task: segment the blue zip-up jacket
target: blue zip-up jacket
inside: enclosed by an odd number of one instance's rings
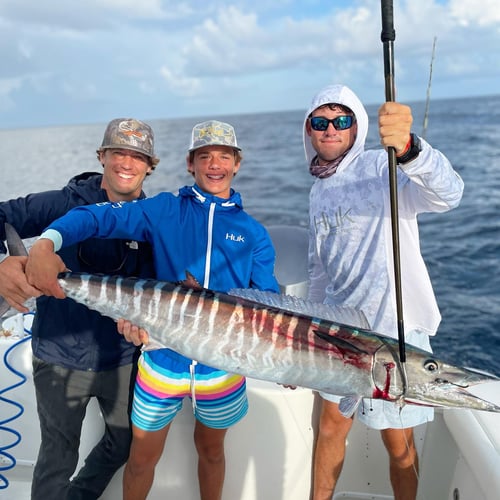
[[[168,193],[161,193],[154,197],[139,201],[126,203],[110,203],[77,208],[50,225],[49,229],[57,231],[62,238],[62,246],[72,245],[79,241],[91,237],[110,238],[133,238],[140,241],[148,241],[152,243],[157,279],[174,282],[185,279],[188,270],[205,288],[225,292],[232,288],[255,288],[279,293],[279,286],[274,275],[275,252],[269,234],[263,226],[244,211],[240,195],[232,190],[230,199],[222,199],[203,192],[197,185],[181,188],[178,196]],[[162,349],[147,354],[158,363],[163,363]],[[59,245],[55,242],[56,251]]]
[[[62,300],[43,296],[37,299],[37,310],[32,329],[32,346],[34,355],[46,361],[72,369],[102,371],[133,362],[137,349],[118,333],[115,322],[69,299]],[[5,238],[4,222],[10,223],[23,239],[38,236],[48,224],[77,206],[109,201],[107,195],[101,187],[102,175],[97,173],[84,173],[71,179],[63,189],[34,194],[0,203],[0,252],[5,253],[3,242]],[[155,277],[150,244],[138,243],[130,239],[116,240],[92,239],[68,246],[58,252],[68,268],[73,271],[144,277]]]
[[[153,197],[138,201],[125,203],[110,203],[78,207],[51,224],[48,228],[55,230],[61,235],[63,248],[89,238],[132,238],[139,241],[148,241],[152,244],[157,278],[161,280],[174,281],[185,280],[187,270],[206,288],[224,292],[232,288],[254,288],[278,292],[279,288],[274,275],[275,254],[269,234],[263,226],[244,211],[239,193],[232,191],[229,199],[223,199],[204,193],[197,185],[181,188],[177,196],[170,193],[161,193]]]

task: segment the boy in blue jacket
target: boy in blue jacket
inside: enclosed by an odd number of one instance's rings
[[[276,292],[280,290],[274,275],[275,252],[266,229],[243,210],[241,198],[231,187],[232,180],[240,168],[241,156],[233,127],[226,123],[211,120],[194,126],[187,160],[187,170],[194,176],[195,184],[181,188],[177,196],[167,193],[133,203],[108,204],[77,209],[51,224],[32,248],[27,268],[30,282],[46,294],[64,297],[55,277],[66,266],[52,254],[60,248],[90,237],[105,238],[132,238],[152,243],[157,279],[176,282],[184,279],[187,269],[205,288],[225,292],[232,288],[254,288]],[[217,499],[221,497],[225,471],[224,440],[228,428],[243,418],[248,407],[244,377],[208,367],[168,349],[142,352],[136,384],[132,414],[133,438],[130,455],[124,474],[124,500],[145,498],[153,483],[154,469],[161,456],[170,425],[186,396],[191,397],[196,420],[194,439],[199,458],[198,471],[201,499]]]

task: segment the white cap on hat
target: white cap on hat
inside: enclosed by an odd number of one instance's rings
[[[238,147],[234,128],[229,124],[215,120],[210,120],[205,122],[195,125],[192,131],[192,137],[189,152],[191,152],[205,146],[212,146],[217,145],[228,146],[238,151],[242,149]]]

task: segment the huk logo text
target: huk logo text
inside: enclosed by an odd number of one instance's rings
[[[233,234],[226,233],[226,240],[228,240],[228,239],[235,242],[244,242],[245,240],[244,236],[240,235],[236,236]]]

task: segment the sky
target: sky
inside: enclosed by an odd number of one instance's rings
[[[343,83],[351,87],[366,104],[382,103],[385,98],[380,0],[82,0],[0,0],[0,129],[91,123],[104,123],[116,117],[129,116],[145,120],[187,117],[217,117],[222,115],[306,109],[314,94],[329,83]],[[500,94],[500,0],[394,0],[394,78],[397,100],[403,102],[426,101],[428,90],[432,99]]]

